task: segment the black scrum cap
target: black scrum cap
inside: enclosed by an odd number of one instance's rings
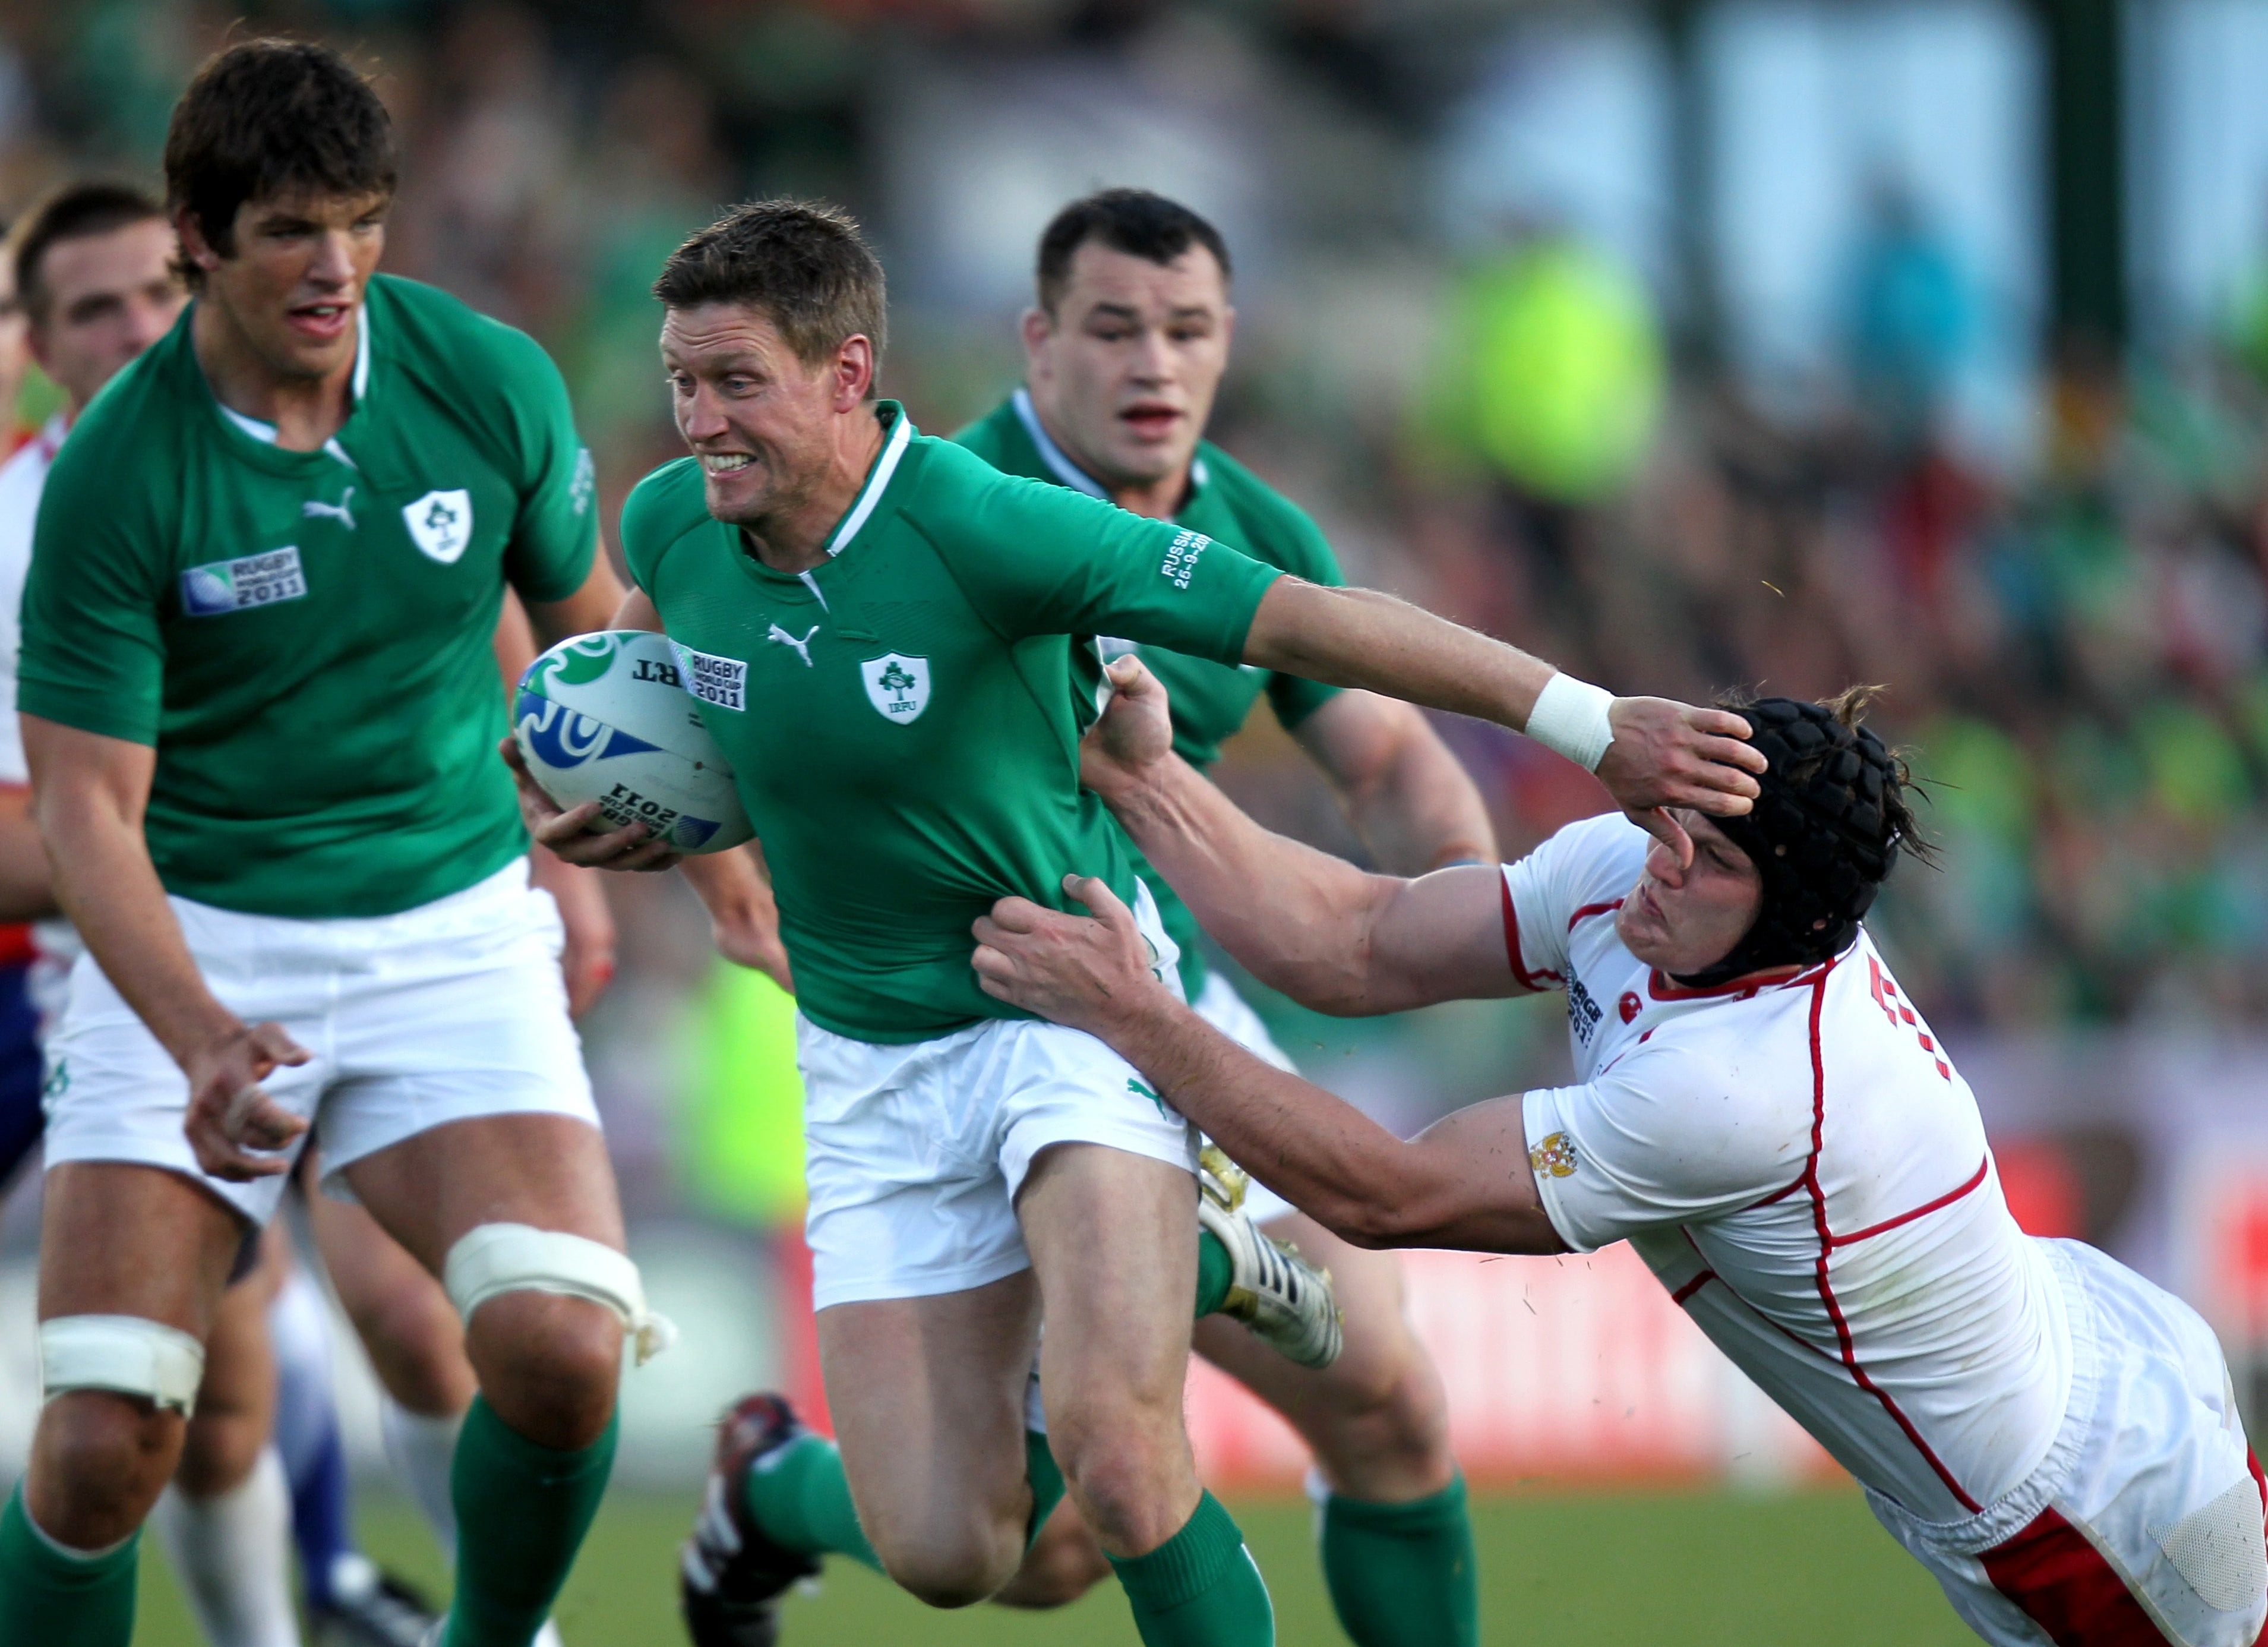
[[[1730,952],[1713,966],[1678,981],[1704,988],[1763,968],[1822,960],[1846,948],[1902,846],[1911,846],[1912,821],[1904,799],[1904,765],[1874,733],[1855,722],[1863,691],[1832,706],[1775,697],[1731,707],[1752,727],[1752,744],[1767,757],[1758,798],[1750,814],[1710,820],[1754,861],[1762,879],[1762,897],[1756,920]]]

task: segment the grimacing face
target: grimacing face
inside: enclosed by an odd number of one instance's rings
[[[792,510],[810,499],[825,479],[833,454],[836,420],[862,403],[873,375],[872,343],[861,334],[845,340],[832,359],[806,366],[769,316],[748,304],[715,303],[666,311],[660,350],[671,388],[673,416],[681,438],[702,463],[705,504],[713,519],[746,527]]]
[[[175,247],[174,232],[166,219],[152,217],[94,234],[72,237],[51,243],[40,258],[37,273],[45,301],[30,330],[32,353],[68,396],[74,413],[84,407],[110,378],[166,333],[188,299],[171,264]]]
[[[1761,906],[1761,877],[1749,856],[1700,813],[1679,809],[1676,816],[1691,838],[1695,849],[1692,865],[1680,868],[1675,853],[1658,840],[1652,844],[1638,882],[1616,913],[1616,931],[1627,949],[1640,960],[1673,977],[1701,972],[1727,956],[1754,924]]]
[[[1029,388],[1042,422],[1075,462],[1109,489],[1156,484],[1184,470],[1206,425],[1227,360],[1234,319],[1223,270],[1210,251],[1197,244],[1163,266],[1090,240],[1077,249],[1053,314],[1035,307],[1023,319]]]
[[[232,253],[223,257],[203,236],[194,216],[180,211],[174,221],[185,254],[203,273],[202,301],[215,306],[267,369],[281,379],[305,380],[325,378],[352,362],[357,343],[356,315],[384,250],[387,196],[298,196],[244,202],[232,223]]]

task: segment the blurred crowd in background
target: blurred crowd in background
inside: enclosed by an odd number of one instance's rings
[[[674,454],[646,283],[680,236],[733,199],[785,191],[842,200],[870,225],[895,285],[887,389],[938,433],[985,411],[1015,380],[1033,240],[1057,204],[1104,183],[1157,187],[1216,217],[1237,260],[1238,352],[1214,435],[1319,517],[1357,580],[1395,590],[1624,691],[1825,693],[1862,678],[1890,689],[1877,718],[1928,782],[1941,870],[1907,869],[1877,920],[1911,993],[1944,1030],[2109,1023],[2256,1024],[2268,1014],[2268,0],[2152,0],[2127,15],[2130,341],[2118,349],[2045,344],[2047,176],[2038,17],[2017,0],[1733,0],[1652,9],[1425,0],[331,0],[219,6],[179,0],[0,6],[0,207],[88,168],[151,178],[168,109],[194,63],[233,28],[308,32],[352,48],[377,76],[407,142],[387,262],[535,333],[563,363],[612,509],[639,473]],[[632,1208],[669,1194],[678,1094],[698,1086],[711,978],[702,921],[674,887],[623,879],[622,980],[588,1029]],[[1339,1085],[1393,1087],[1410,1117],[1515,1082],[1559,1039],[1548,1013],[1476,1007],[1393,1028],[1309,1035],[1348,1057]],[[1604,804],[1583,773],[1506,734],[1449,728],[1495,802],[1508,853]],[[1263,818],[1359,853],[1290,742],[1258,727],[1237,745],[1223,780]]]

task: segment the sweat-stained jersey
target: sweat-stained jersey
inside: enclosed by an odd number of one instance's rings
[[[624,506],[621,538],[633,578],[653,601],[704,720],[731,763],[771,869],[801,1011],[823,1030],[872,1043],[933,1039],[982,1018],[1027,1016],[982,992],[970,964],[972,921],[1007,894],[1064,908],[1063,875],[1095,874],[1130,900],[1135,885],[1130,851],[1097,799],[1078,786],[1078,737],[1094,717],[1101,668],[1091,636],[1111,633],[1233,663],[1276,571],[1189,528],[1145,520],[1060,488],[1008,476],[951,442],[919,436],[895,402],[878,405],[887,437],[861,494],[830,537],[827,562],[799,577],[769,569],[748,549],[741,532],[707,515],[697,462],[681,459],[647,476]]]
[[[1625,1237],[1710,1339],[1859,1480],[1927,1523],[1955,1522],[1999,1499],[2041,1463],[2063,1422],[2073,1374],[2072,1335],[2046,1250],[2021,1232],[2007,1208],[1971,1091],[1902,993],[1864,929],[1843,954],[1777,984],[1694,991],[1677,986],[1635,958],[1616,935],[1614,914],[1636,883],[1651,838],[1617,815],[1572,824],[1502,874],[1509,964],[1529,987],[1565,989],[1579,1085],[1528,1092],[1522,1103],[1531,1169],[1550,1223],[1572,1249],[1586,1252]]]
[[[1211,442],[1200,441],[1193,462],[1189,492],[1174,523],[1199,532],[1313,584],[1344,586],[1344,576],[1324,535],[1306,513]],[[1249,665],[1227,665],[1152,646],[1132,646],[1106,639],[1106,656],[1133,649],[1168,691],[1177,753],[1202,772],[1218,759],[1221,745],[1241,727],[1263,691],[1280,725],[1293,728],[1337,692],[1337,688]],[[1021,388],[993,411],[952,438],[1006,473],[1055,483],[1100,499],[1104,489],[1056,445],[1039,421],[1027,391]],[[1206,978],[1196,919],[1167,883],[1137,852],[1137,869],[1154,894],[1166,930],[1180,945],[1182,979],[1193,1000]]]
[[[534,341],[432,288],[380,275],[366,289],[350,417],[321,451],[296,453],[213,398],[191,346],[192,303],[168,335],[118,374],[89,406],[56,455],[42,496],[24,603],[18,704],[25,713],[157,749],[144,832],[158,875],[170,893],[242,912],[311,919],[379,916],[412,908],[478,883],[526,848],[510,774],[495,754],[506,719],[491,641],[506,584],[537,602],[571,595],[587,575],[595,543],[593,475],[557,370]]]

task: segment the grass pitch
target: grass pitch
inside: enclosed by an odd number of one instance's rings
[[[1971,1642],[1929,1579],[1874,1523],[1853,1489],[1758,1496],[1714,1492],[1519,1496],[1475,1501],[1485,1636],[1493,1647],[1954,1647]],[[1049,1642],[1087,1647],[1138,1647],[1117,1587],[1107,1583],[1071,1610],[1038,1615],[985,1606],[945,1614],[924,1608],[854,1563],[833,1562],[820,1596],[790,1600],[783,1647],[1023,1647]],[[688,1525],[693,1500],[620,1494],[608,1500],[556,1613],[568,1647],[673,1647],[683,1639],[674,1610],[674,1549]],[[1245,1500],[1232,1506],[1272,1588],[1283,1647],[1342,1647],[1310,1541],[1307,1506],[1281,1500]],[[413,1511],[398,1501],[379,1500],[364,1507],[360,1522],[368,1549],[389,1564],[438,1590],[441,1565]],[[145,1547],[138,1647],[194,1647],[199,1640],[164,1562]]]

